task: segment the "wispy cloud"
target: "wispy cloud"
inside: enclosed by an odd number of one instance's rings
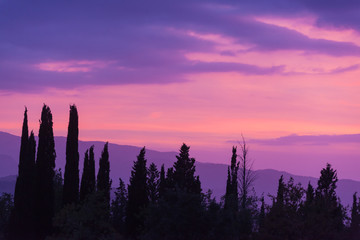
[[[276,146],[304,145],[327,145],[343,143],[353,143],[360,144],[360,134],[333,135],[299,135],[293,134],[295,135],[291,135],[272,139],[251,139],[247,142],[261,145]],[[237,145],[238,141],[229,140],[228,143],[233,143]]]
[[[110,1],[100,5],[94,0],[73,3],[40,1],[32,2],[17,0],[17,1],[0,1],[0,52],[0,74],[1,78],[0,89],[22,90],[45,87],[70,88],[83,85],[165,83],[187,81],[187,74],[217,72],[235,72],[246,75],[283,74],[302,71],[289,71],[286,62],[299,52],[308,55],[323,55],[338,59],[348,56],[360,58],[360,47],[355,36],[359,34],[359,17],[357,13],[360,7],[355,1],[325,1],[310,2],[306,0],[291,2],[285,0],[263,1],[230,1],[225,4],[219,0],[170,2],[161,0],[152,2],[138,1],[134,3],[123,1]],[[244,57],[253,53],[259,54],[257,61],[251,62],[195,61],[185,56],[193,52],[206,53],[215,53],[225,57]],[[261,59],[280,51],[287,52],[283,57],[285,63],[263,66]],[[333,67],[334,71],[328,73],[335,74],[357,69],[354,63],[348,69],[341,66]],[[338,38],[346,32],[355,39]],[[304,24],[296,24],[296,19],[302,19]]]

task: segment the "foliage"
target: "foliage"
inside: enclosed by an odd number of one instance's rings
[[[82,176],[81,180],[80,193],[80,201],[84,201],[88,195],[94,192],[95,190],[95,183],[96,185],[95,178],[95,169],[94,150],[94,146],[91,146],[90,149],[85,152],[84,164]]]
[[[102,152],[101,157],[99,161],[99,168],[97,178],[97,190],[99,194],[103,196],[103,201],[107,210],[107,216],[109,216],[110,206],[110,194],[111,186],[112,182],[110,178],[110,164],[109,160],[108,143],[106,143]]]
[[[159,197],[159,188],[160,182],[159,175],[160,175],[155,164],[153,163],[151,163],[148,170],[148,184],[149,198],[149,202],[151,203],[156,203]]]
[[[115,199],[112,200],[111,207],[111,220],[114,227],[119,233],[124,234],[125,232],[125,225],[126,209],[128,198],[128,196],[125,184],[121,178],[119,178],[119,187],[116,189],[115,194]]]
[[[63,203],[64,205],[73,203],[77,203],[79,199],[79,163],[78,140],[79,131],[78,126],[78,116],[77,109],[75,105],[71,105],[70,108],[68,132],[66,144],[66,160],[64,177],[63,198]]]
[[[0,196],[0,234],[6,230],[10,217],[12,211],[14,206],[13,197],[11,194],[7,193],[2,193]]]
[[[148,185],[147,172],[145,154],[145,147],[141,149],[141,150],[134,164],[133,168],[131,172],[130,183],[128,187],[128,201],[126,211],[126,225],[127,235],[132,238],[134,238],[137,236],[138,232],[143,226],[144,222],[144,218],[141,214],[141,211],[145,209],[148,205],[149,201],[148,196]]]
[[[36,144],[33,131],[28,138],[28,129],[27,110],[25,108],[20,148],[19,167],[18,176],[16,181],[14,199],[14,208],[11,214],[9,225],[7,230],[9,238],[21,238],[25,237],[29,238],[29,232],[32,232],[35,214],[34,210],[35,196],[35,152]]]
[[[88,195],[81,205],[70,204],[66,206],[58,213],[54,219],[54,226],[55,230],[53,235],[47,239],[52,240],[63,239],[80,240],[87,239],[85,240],[110,239],[122,239],[114,230],[109,220],[106,216],[106,204],[102,200],[102,196],[95,192]]]
[[[36,217],[35,228],[39,238],[44,238],[47,234],[51,233],[52,227],[52,219],[54,215],[54,198],[53,183],[55,172],[54,170],[55,166],[55,158],[56,158],[54,137],[53,132],[52,114],[49,107],[44,104],[41,115],[41,119],[39,133],[39,140],[36,163],[36,198],[35,205]]]

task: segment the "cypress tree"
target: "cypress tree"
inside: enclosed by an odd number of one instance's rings
[[[133,168],[131,172],[130,183],[128,186],[128,202],[126,210],[126,226],[128,237],[135,238],[137,234],[139,229],[143,226],[144,222],[143,218],[140,214],[141,210],[147,206],[149,202],[148,196],[147,179],[147,172],[145,154],[145,147],[141,149],[140,153],[137,157],[137,161],[134,162]]]
[[[34,228],[33,223],[35,220],[36,216],[35,212],[36,192],[36,185],[35,187],[36,179],[36,164],[35,166],[36,158],[36,144],[35,137],[33,131],[31,131],[28,144],[28,151],[29,175],[28,190],[28,197],[29,207],[28,211],[29,221],[28,225],[30,229],[29,232],[33,232]]]
[[[52,219],[54,215],[54,195],[53,186],[55,162],[56,157],[53,130],[52,114],[49,107],[44,104],[41,115],[39,134],[39,140],[36,164],[36,216],[37,214],[36,228],[39,238],[44,238],[47,234],[51,233],[52,227]]]
[[[97,190],[104,198],[104,200],[108,209],[109,209],[110,205],[110,198],[111,182],[109,174],[110,174],[110,166],[108,148],[108,143],[106,143],[102,152],[101,157],[99,161],[99,168],[97,178]]]
[[[94,150],[94,146],[91,146],[89,152],[89,171],[88,180],[89,186],[88,184],[89,193],[91,193],[95,192],[96,188],[96,184],[95,169],[95,163]]]
[[[224,208],[226,209],[230,209],[235,212],[238,211],[238,201],[239,203],[238,194],[238,178],[239,162],[237,162],[237,151],[236,147],[232,147],[232,153],[231,164],[229,168],[228,166],[228,173],[227,180],[225,197]]]
[[[95,190],[95,170],[94,151],[93,153],[94,146],[91,146],[90,149],[85,152],[84,164],[82,176],[81,180],[80,193],[80,201],[84,201],[88,195],[94,192]]]
[[[32,131],[29,139],[28,134],[28,128],[27,109],[25,108],[21,139],[20,152],[19,162],[18,169],[18,175],[15,187],[14,200],[14,208],[11,214],[9,230],[9,238],[22,238],[26,236],[30,237],[32,229],[32,225],[34,216],[33,207],[35,194],[34,196],[35,156],[35,151],[36,145],[33,132]]]
[[[78,126],[78,116],[77,109],[75,105],[70,105],[70,112],[68,128],[68,132],[66,146],[66,162],[64,176],[63,199],[63,203],[64,205],[73,203],[77,203],[79,199],[79,163],[78,140],[79,131]]]
[[[85,198],[88,193],[88,185],[87,183],[89,171],[89,157],[88,150],[86,150],[84,159],[83,170],[81,181],[80,190],[80,201],[83,202]]]
[[[276,203],[275,203],[278,208],[282,208],[284,204],[284,198],[285,184],[283,179],[283,175],[282,174],[278,182],[278,187],[276,199]]]

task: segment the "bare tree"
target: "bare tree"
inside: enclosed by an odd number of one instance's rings
[[[249,149],[247,144],[243,135],[241,135],[242,137],[242,142],[239,142],[240,149],[239,158],[240,168],[239,181],[240,207],[245,210],[248,206],[249,193],[253,183],[254,182],[256,177],[255,173],[252,169],[253,165],[253,161],[248,157],[248,153]]]

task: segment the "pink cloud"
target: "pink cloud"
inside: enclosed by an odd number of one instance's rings
[[[80,61],[76,61],[72,60],[74,61],[55,61],[43,62],[35,65],[36,68],[43,71],[62,72],[89,72],[94,70],[95,69],[99,68],[103,68],[109,64],[108,62],[100,61],[90,61],[86,60]]]

